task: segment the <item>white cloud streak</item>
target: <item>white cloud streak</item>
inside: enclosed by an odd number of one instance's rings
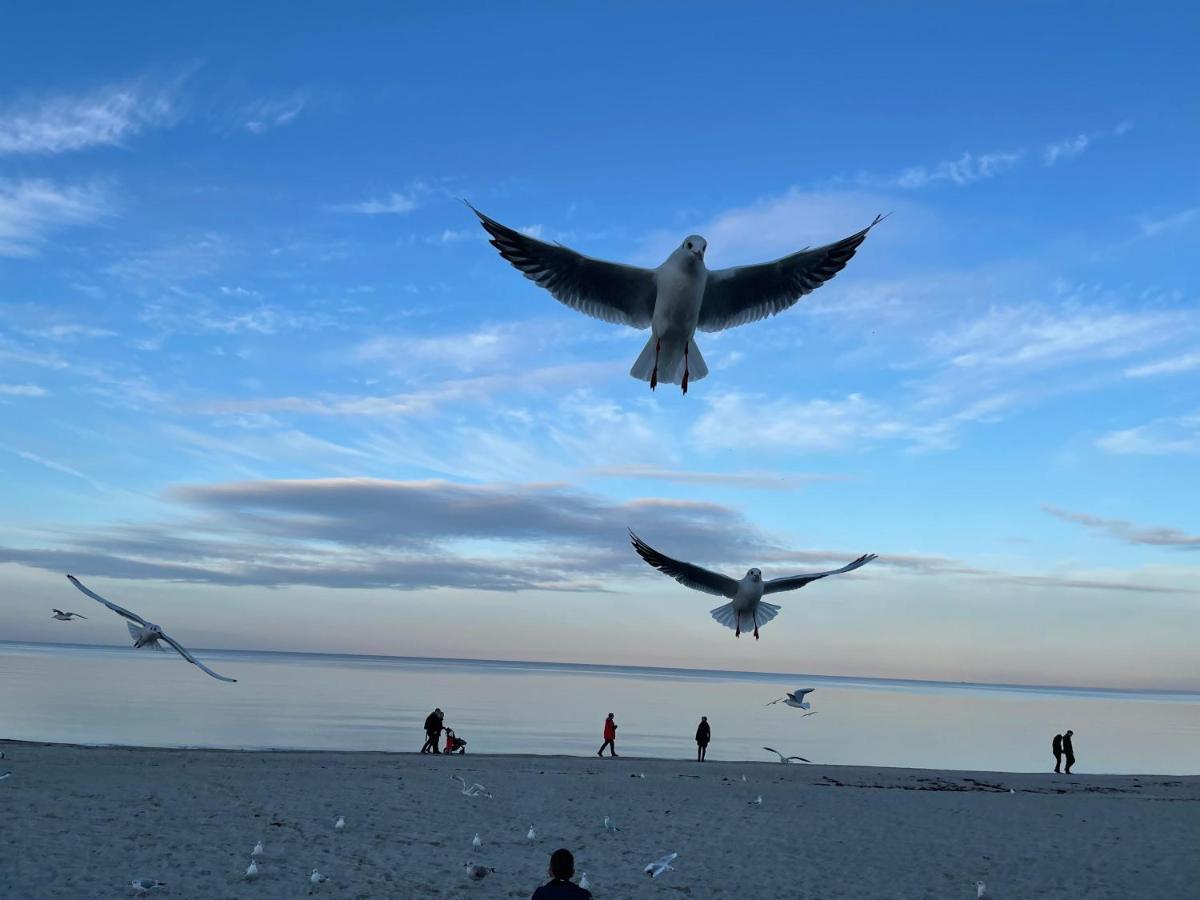
[[[28,257],[36,254],[50,232],[65,226],[91,224],[111,214],[114,207],[107,190],[98,186],[63,186],[44,179],[0,180],[0,256]]]

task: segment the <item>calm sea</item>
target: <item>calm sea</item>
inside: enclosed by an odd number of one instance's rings
[[[631,667],[209,650],[197,654],[218,671],[240,679],[238,684],[221,684],[174,656],[121,648],[0,642],[0,738],[37,741],[184,747],[416,751],[423,741],[422,722],[435,705],[445,710],[447,723],[468,740],[468,752],[559,754],[595,753],[605,713],[613,711],[619,724],[618,752],[629,756],[692,757],[696,723],[706,714],[713,728],[709,758],[767,760],[764,744],[820,763],[1041,772],[1051,766],[1049,744],[1054,733],[1074,729],[1078,772],[1200,774],[1200,694],[1090,690]],[[813,716],[767,702],[796,687],[812,687]]]

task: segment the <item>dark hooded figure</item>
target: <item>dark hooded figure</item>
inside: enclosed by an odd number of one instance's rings
[[[711,730],[706,716],[702,716],[701,721],[698,726],[696,733],[695,739],[698,746],[697,753],[697,757],[698,761],[704,761],[707,747],[711,739]]]
[[[1075,762],[1072,740],[1073,730],[1067,730],[1063,736],[1062,746],[1065,759],[1065,774],[1071,774],[1071,768]]]
[[[592,900],[592,893],[569,880],[574,876],[574,858],[570,851],[561,847],[552,854],[548,871],[551,881],[537,888],[532,896],[532,900]]]
[[[1061,760],[1063,752],[1063,736],[1060,734],[1056,734],[1053,739],[1052,744],[1052,752],[1055,759],[1055,764],[1054,773],[1060,773]]]
[[[428,715],[424,724],[424,728],[427,738],[421,749],[420,753],[438,753],[438,742],[442,728],[443,714],[439,707]]]

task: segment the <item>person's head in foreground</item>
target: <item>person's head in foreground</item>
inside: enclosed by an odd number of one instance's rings
[[[1069,737],[1074,735],[1073,734],[1073,730],[1068,729],[1065,733],[1065,736]]]
[[[574,856],[567,848],[560,848],[551,855],[548,873],[553,879],[565,881],[570,879],[574,874]]]

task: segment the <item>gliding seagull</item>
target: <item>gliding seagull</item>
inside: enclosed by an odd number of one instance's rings
[[[70,621],[74,618],[87,619],[88,617],[72,612],[66,612],[56,609],[52,609],[52,618],[61,621]]]
[[[797,756],[789,756],[785,757],[782,753],[772,748],[763,746],[763,749],[776,754],[779,758],[780,763],[784,763],[785,764],[791,761],[798,761],[808,763],[811,761],[807,759]]]
[[[694,339],[695,331],[715,332],[765,318],[787,309],[840,272],[882,217],[848,238],[814,249],[805,249],[769,263],[709,271],[704,263],[707,241],[699,235],[688,236],[657,269],[647,269],[590,258],[558,244],[549,244],[507,227],[471,207],[502,257],[562,303],[597,319],[652,331],[630,374],[656,388],[658,381],[679,384],[686,395],[690,379],[700,380],[709,371]]]
[[[866,554],[839,569],[824,572],[781,577],[764,582],[759,568],[752,568],[739,580],[711,571],[699,566],[670,558],[652,548],[630,530],[631,542],[636,551],[649,565],[670,576],[683,585],[698,591],[727,598],[732,601],[709,612],[718,623],[735,630],[735,637],[740,637],[743,622],[752,626],[755,639],[759,638],[758,629],[775,618],[780,610],[780,606],[761,601],[764,595],[799,589],[811,582],[829,576],[853,571],[878,557],[874,554]]]
[[[678,857],[678,853],[672,852],[645,866],[643,871],[651,878],[657,878],[669,870],[675,869],[670,863]]]
[[[766,707],[781,702],[789,706],[806,710],[811,708],[810,704],[804,700],[804,697],[816,689],[808,688],[806,689],[800,689],[793,692],[787,692],[785,697],[774,700],[767,704]],[[806,713],[807,716],[815,713]]]
[[[211,676],[224,682],[235,683],[236,679],[223,676],[210,669],[195,658],[181,645],[163,632],[159,625],[149,622],[136,614],[109,601],[84,586],[77,578],[68,574],[67,577],[76,588],[128,620],[127,627],[130,635],[134,640],[134,648],[150,648],[163,651],[159,641],[164,641],[170,645],[185,659]]]
[[[472,797],[484,796],[490,799],[492,795],[482,784],[474,783],[468,786],[463,777],[458,775],[453,775],[451,778],[458,781],[462,784],[462,789],[460,792],[463,796]]]

